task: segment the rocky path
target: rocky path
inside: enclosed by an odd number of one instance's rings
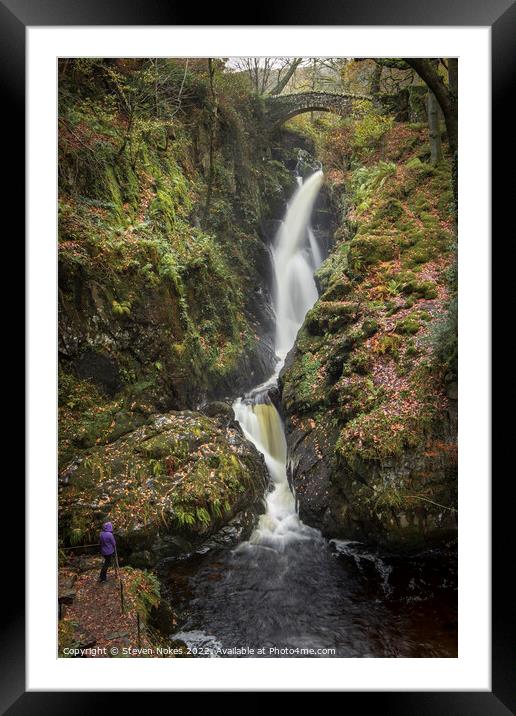
[[[140,618],[140,634],[138,633],[137,582],[142,573],[138,570],[123,568],[119,569],[117,578],[114,568],[109,571],[107,581],[103,583],[97,582],[102,561],[98,556],[80,564],[79,572],[77,566],[62,567],[59,571],[59,600],[61,604],[61,618],[59,623],[60,641],[60,656],[88,658],[130,656],[155,656],[155,639]],[[123,594],[123,610],[121,600],[121,583]]]

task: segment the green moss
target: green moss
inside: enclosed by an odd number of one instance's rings
[[[386,133],[394,124],[394,120],[392,116],[383,114],[368,102],[357,102],[355,105],[360,114],[358,119],[353,123],[352,144],[357,155],[366,156],[379,142]]]
[[[318,300],[312,309],[307,313],[304,324],[309,333],[316,335],[320,335],[326,332],[334,332],[338,329],[348,325],[356,317],[357,309],[356,303],[349,302],[329,301]]]
[[[365,375],[371,371],[372,367],[372,359],[371,355],[367,352],[362,351],[358,351],[353,353],[347,363],[350,370],[361,375]]]
[[[382,235],[368,234],[370,235],[357,235],[350,243],[348,260],[350,269],[355,273],[363,273],[366,268],[379,262],[392,260],[396,256],[397,248],[394,237]]]
[[[411,159],[406,162],[405,166],[410,169],[414,170],[421,171],[425,168],[423,164],[418,157],[412,157]]]
[[[79,647],[79,643],[76,634],[77,623],[65,617],[58,621],[58,654],[60,658],[72,658],[71,654],[71,650]]]
[[[399,350],[402,340],[400,336],[387,334],[380,337],[377,346],[377,352],[381,355],[388,355],[396,359],[399,355]]]
[[[428,246],[424,247],[418,246],[409,252],[404,256],[403,265],[410,268],[415,268],[435,258],[435,252],[432,247]]]
[[[419,446],[424,442],[426,430],[431,426],[433,415],[432,410],[422,411],[418,416],[408,416],[395,413],[388,414],[380,406],[367,413],[359,415],[348,423],[342,430],[336,445],[337,453],[355,467],[357,462],[371,460],[380,461],[401,455],[406,449],[413,449]],[[360,442],[355,438],[360,434]]]
[[[379,329],[379,325],[377,320],[373,318],[367,318],[362,324],[361,328],[363,333],[366,337],[370,337],[376,333]]]
[[[343,372],[344,366],[354,348],[359,344],[359,340],[346,334],[342,337],[339,336],[338,340],[331,346],[325,360],[325,370],[330,380],[335,380],[339,378]]]
[[[415,279],[407,281],[402,288],[404,294],[419,298],[432,299],[437,297],[437,287],[435,282],[429,280],[419,281]]]
[[[420,354],[420,350],[417,347],[412,340],[407,342],[406,350],[405,351],[405,355],[410,358],[418,356]]]
[[[292,368],[287,371],[283,379],[283,400],[288,409],[294,412],[304,413],[313,410],[324,401],[324,394],[321,390],[319,371],[321,367],[321,361],[316,355],[309,353],[305,353],[299,357]]]
[[[350,283],[346,276],[345,272],[348,264],[348,254],[349,246],[347,242],[340,242],[321,265],[315,273],[315,277],[321,288],[325,300],[338,300],[344,298],[351,289]]]
[[[381,399],[382,390],[376,387],[370,379],[366,377],[356,380],[356,375],[354,381],[349,383],[344,375],[344,379],[338,382],[333,390],[338,409],[338,416],[340,421],[349,421],[362,413],[373,409]]]
[[[389,222],[395,222],[404,215],[404,208],[399,200],[394,198],[390,198],[380,206],[375,213],[373,221],[386,220]]]
[[[408,87],[409,97],[409,105],[411,109],[412,116],[417,117],[422,122],[426,117],[426,98],[428,90],[425,84],[415,84]],[[422,124],[416,124],[415,127],[420,127]]]
[[[415,314],[411,314],[398,321],[395,329],[398,334],[405,335],[414,335],[420,330],[421,325],[417,318]]]

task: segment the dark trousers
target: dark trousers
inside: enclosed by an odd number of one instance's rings
[[[105,555],[104,558],[104,563],[101,569],[100,575],[99,577],[99,581],[102,582],[106,581],[108,568],[111,566],[113,558],[113,554],[109,555]]]

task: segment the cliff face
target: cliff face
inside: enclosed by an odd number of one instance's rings
[[[260,132],[260,108],[234,88],[222,89],[216,114],[207,96],[206,78],[200,69],[190,69],[188,93],[188,120],[155,117],[142,110],[138,125],[132,114],[113,108],[104,86],[109,82],[118,92],[137,93],[140,70],[120,61],[117,66],[101,64],[93,70],[77,62],[60,84],[59,321],[59,352],[62,374],[93,382],[108,399],[124,391],[130,398],[150,402],[161,409],[191,407],[205,398],[222,396],[230,389],[247,387],[267,375],[273,362],[270,305],[267,294],[269,262],[266,246],[268,218],[278,216],[293,179],[282,163],[271,159]],[[82,93],[69,91],[74,81],[81,81]]]
[[[456,466],[457,406],[454,292],[454,210],[449,161],[432,168],[427,162],[426,130],[423,126],[398,123],[379,133],[367,151],[347,149],[339,130],[329,138],[329,156],[334,158],[327,171],[334,207],[341,220],[333,249],[318,273],[321,296],[308,314],[281,376],[282,404],[286,419],[292,480],[298,497],[301,518],[329,536],[375,542],[409,548],[453,538],[456,530],[457,471]]]

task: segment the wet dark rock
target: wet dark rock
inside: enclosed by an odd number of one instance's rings
[[[282,221],[278,218],[279,219],[267,219],[262,222],[262,232],[269,244],[273,242],[277,232],[281,225]]]
[[[143,569],[147,569],[152,567],[154,563],[153,554],[148,550],[138,551],[132,552],[126,560],[128,564],[135,568]]]
[[[90,380],[102,391],[110,397],[114,396],[121,386],[121,382],[119,368],[115,360],[105,353],[98,352],[91,350],[85,350],[78,358],[75,362],[77,377]]]
[[[157,561],[155,560],[156,565],[161,568],[168,564],[179,561],[184,561],[203,556],[212,551],[223,549],[231,549],[241,542],[249,538],[256,524],[257,512],[252,510],[243,510],[234,517],[228,524],[224,526],[207,539],[200,542],[187,544],[183,543],[180,548],[174,554],[169,547],[165,550],[161,550],[159,554],[167,554]],[[264,507],[263,502],[260,505],[260,512],[263,512]]]
[[[281,395],[278,385],[276,385],[269,389],[268,393],[268,397],[271,402],[280,413],[282,412]]]
[[[58,603],[69,605],[74,602],[76,595],[76,591],[74,587],[76,579],[76,575],[75,574],[63,576],[64,575],[59,574],[58,585]]]
[[[213,401],[202,408],[202,412],[209,417],[217,417],[229,422],[235,419],[234,411],[231,405],[223,401]]]
[[[156,629],[162,634],[168,636],[175,630],[175,615],[169,603],[165,599],[161,599],[157,607],[154,607],[151,611],[149,619],[150,625]]]
[[[94,647],[97,643],[97,638],[92,634],[88,632],[83,633],[80,639],[75,646],[78,651],[82,653]],[[77,658],[81,658],[80,653]]]
[[[301,519],[306,523],[321,530],[325,536],[377,544],[394,550],[409,551],[446,543],[457,539],[457,513],[447,505],[456,504],[456,466],[453,455],[453,445],[435,454],[427,454],[422,450],[408,450],[398,457],[383,462],[375,461],[356,462],[351,466],[336,455],[334,448],[339,433],[322,435],[317,430],[295,426],[287,417],[286,426],[290,465],[290,478],[295,489]],[[414,500],[406,505],[380,504],[380,497],[389,483],[402,488],[409,483],[411,494],[420,494],[431,487],[433,500],[444,507],[428,504],[423,500]],[[443,446],[448,435],[443,434]]]

